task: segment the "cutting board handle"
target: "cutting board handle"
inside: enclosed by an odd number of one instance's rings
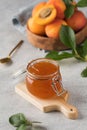
[[[64,102],[66,101],[62,99],[59,103],[59,100],[58,103],[57,110],[59,110],[67,117],[71,119],[76,119],[78,117],[78,113],[77,108],[71,105],[66,102]],[[60,106],[59,104],[60,102]]]

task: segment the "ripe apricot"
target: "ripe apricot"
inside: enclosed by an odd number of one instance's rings
[[[65,18],[64,17],[64,11],[66,10],[66,6],[64,2],[62,1],[64,0],[49,0],[47,3],[47,4],[54,5],[55,9],[56,7],[57,13],[57,17],[61,19]]]
[[[39,3],[35,6],[34,7],[32,11],[32,18],[36,13],[36,12],[40,10],[40,9],[46,5],[46,2],[41,2]]]
[[[35,22],[33,18],[29,18],[28,23],[27,21],[27,26],[31,32],[32,32],[38,35],[44,35],[45,33],[45,26],[40,25]]]
[[[52,5],[48,5],[40,9],[34,17],[33,17],[37,24],[44,25],[46,25],[53,21],[55,18],[57,13],[55,7]]]
[[[80,30],[86,25],[87,21],[86,17],[85,16],[81,11],[77,10],[76,9],[74,13],[70,18],[66,19],[67,24],[76,32],[78,32]]]
[[[67,25],[67,24],[64,20],[60,19],[56,19],[48,25],[46,25],[45,30],[47,36],[53,38],[59,38],[59,32],[62,25]]]

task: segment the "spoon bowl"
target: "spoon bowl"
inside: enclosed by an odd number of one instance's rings
[[[11,58],[10,57],[6,57],[1,59],[0,58],[0,63],[5,63],[10,62]]]

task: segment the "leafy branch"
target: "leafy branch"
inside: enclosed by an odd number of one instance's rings
[[[68,58],[75,57],[75,58],[83,61],[87,61],[87,40],[85,40],[85,41],[82,45],[78,46],[76,44],[76,40],[74,31],[68,26],[64,26],[64,24],[61,28],[59,36],[62,43],[68,47],[71,48],[71,52],[64,52],[66,51],[60,52],[52,51],[47,54],[46,57],[47,58],[51,58],[55,60],[62,60],[66,58]],[[86,72],[87,74],[87,70],[85,70]]]
[[[41,123],[42,122],[35,121],[31,121],[27,120],[25,116],[23,115],[25,114],[20,113],[12,115],[9,119],[9,123],[18,129],[15,130],[25,130],[29,127],[33,127],[33,124],[37,123]]]
[[[60,34],[60,39],[63,44],[72,49],[72,53],[74,56],[76,58],[83,61],[87,61],[87,39],[83,44],[83,45],[79,47],[80,46],[76,46],[76,42],[75,33],[69,26],[64,26],[64,24],[61,28],[60,32],[59,36]]]

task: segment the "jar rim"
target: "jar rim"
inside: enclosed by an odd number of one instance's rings
[[[57,62],[51,59],[45,58],[38,58],[34,60],[32,60],[32,61],[28,63],[26,70],[27,71],[27,75],[37,79],[46,79],[52,77],[57,74],[58,74],[59,70],[59,67]],[[44,61],[49,62],[53,64],[57,67],[57,71],[53,72],[52,74],[44,75],[33,74],[30,72],[29,72],[28,68],[31,64],[32,65],[37,62],[41,62],[39,61]]]

